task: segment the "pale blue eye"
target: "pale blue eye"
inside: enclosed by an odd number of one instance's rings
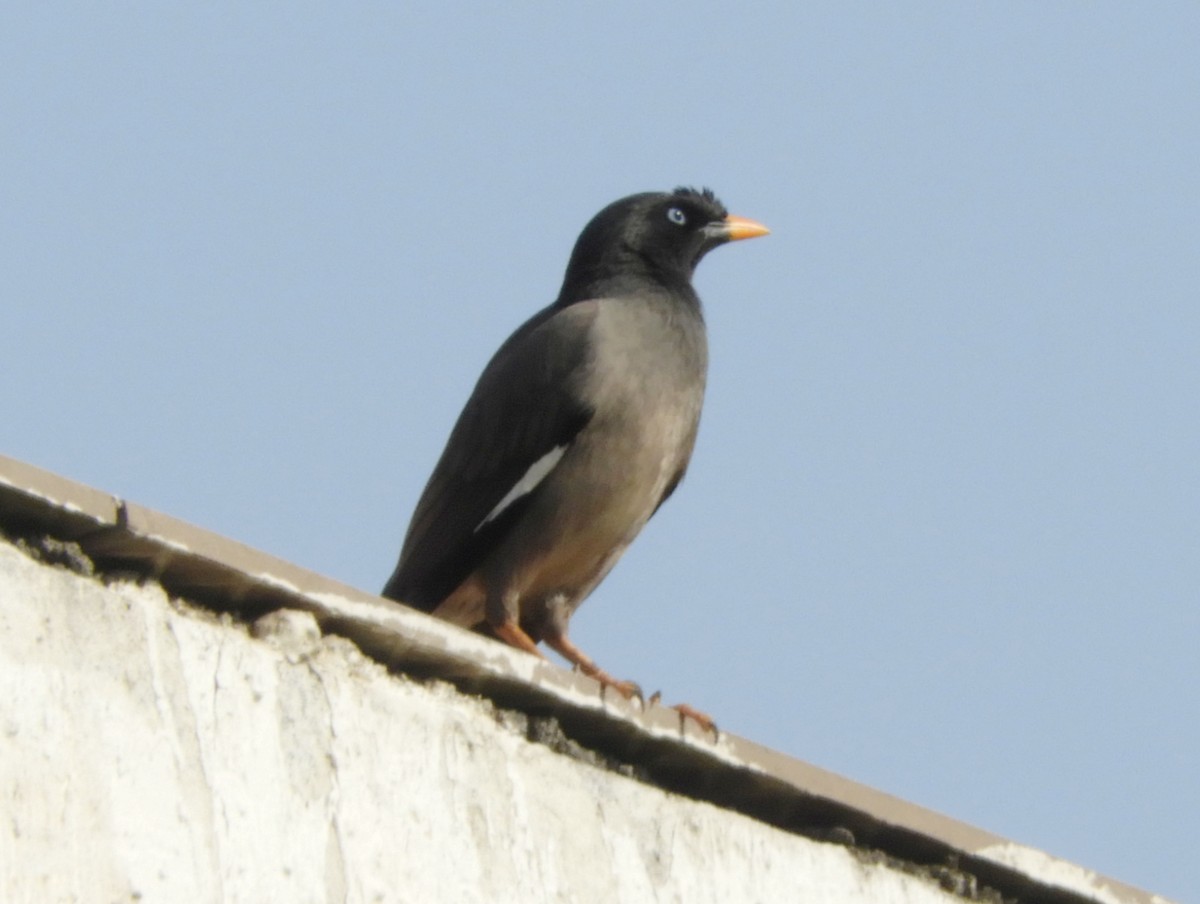
[[[671,207],[667,212],[667,216],[670,222],[676,225],[685,225],[687,221],[686,215],[679,207]]]

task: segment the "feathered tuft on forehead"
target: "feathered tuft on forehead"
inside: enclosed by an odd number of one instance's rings
[[[727,215],[727,210],[711,189],[706,187],[701,189],[684,186],[674,188],[673,195],[682,198],[688,198],[698,201],[719,211],[721,216]]]

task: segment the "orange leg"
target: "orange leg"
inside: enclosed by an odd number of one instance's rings
[[[555,634],[544,638],[547,644],[586,675],[596,680],[606,687],[611,687],[627,700],[636,696],[640,700],[643,696],[640,688],[635,682],[618,680],[602,669],[564,634]]]
[[[547,644],[586,675],[601,683],[604,687],[611,687],[627,699],[634,697],[643,699],[641,688],[635,682],[618,680],[602,669],[564,634],[555,634],[545,638]],[[545,658],[530,635],[515,621],[506,621],[492,627],[496,636],[509,645],[543,659]],[[719,731],[711,717],[689,705],[680,703],[671,707],[679,713],[681,719],[691,719],[704,730],[713,732],[714,736],[719,736]],[[659,702],[660,694],[656,693],[649,699],[653,705]]]
[[[498,638],[511,646],[529,653],[542,659],[546,658],[537,647],[536,643],[520,626],[516,621],[505,621],[498,625],[493,625],[492,629]]]

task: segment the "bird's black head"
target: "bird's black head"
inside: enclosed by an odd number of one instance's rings
[[[728,241],[766,234],[768,229],[750,220],[729,216],[723,204],[707,189],[678,188],[670,193],[644,193],[632,195],[606,206],[586,226],[576,243],[568,265],[558,304],[632,291],[649,283],[691,295],[690,281],[696,265],[709,250]]]

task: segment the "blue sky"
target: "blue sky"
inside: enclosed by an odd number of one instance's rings
[[[683,184],[711,185],[733,211],[771,225],[771,237],[717,250],[697,272],[711,332],[710,391],[689,478],[574,620],[573,638],[610,671],[712,713],[727,730],[1139,886],[1179,897],[1195,892],[1200,730],[1200,298],[1200,6],[1188,3],[665,4],[588,5],[58,5],[0,12],[0,336],[0,452],[116,493],[366,589],[378,589],[391,571],[412,506],[482,365],[509,331],[554,296],[574,238],[591,215],[617,196]]]

